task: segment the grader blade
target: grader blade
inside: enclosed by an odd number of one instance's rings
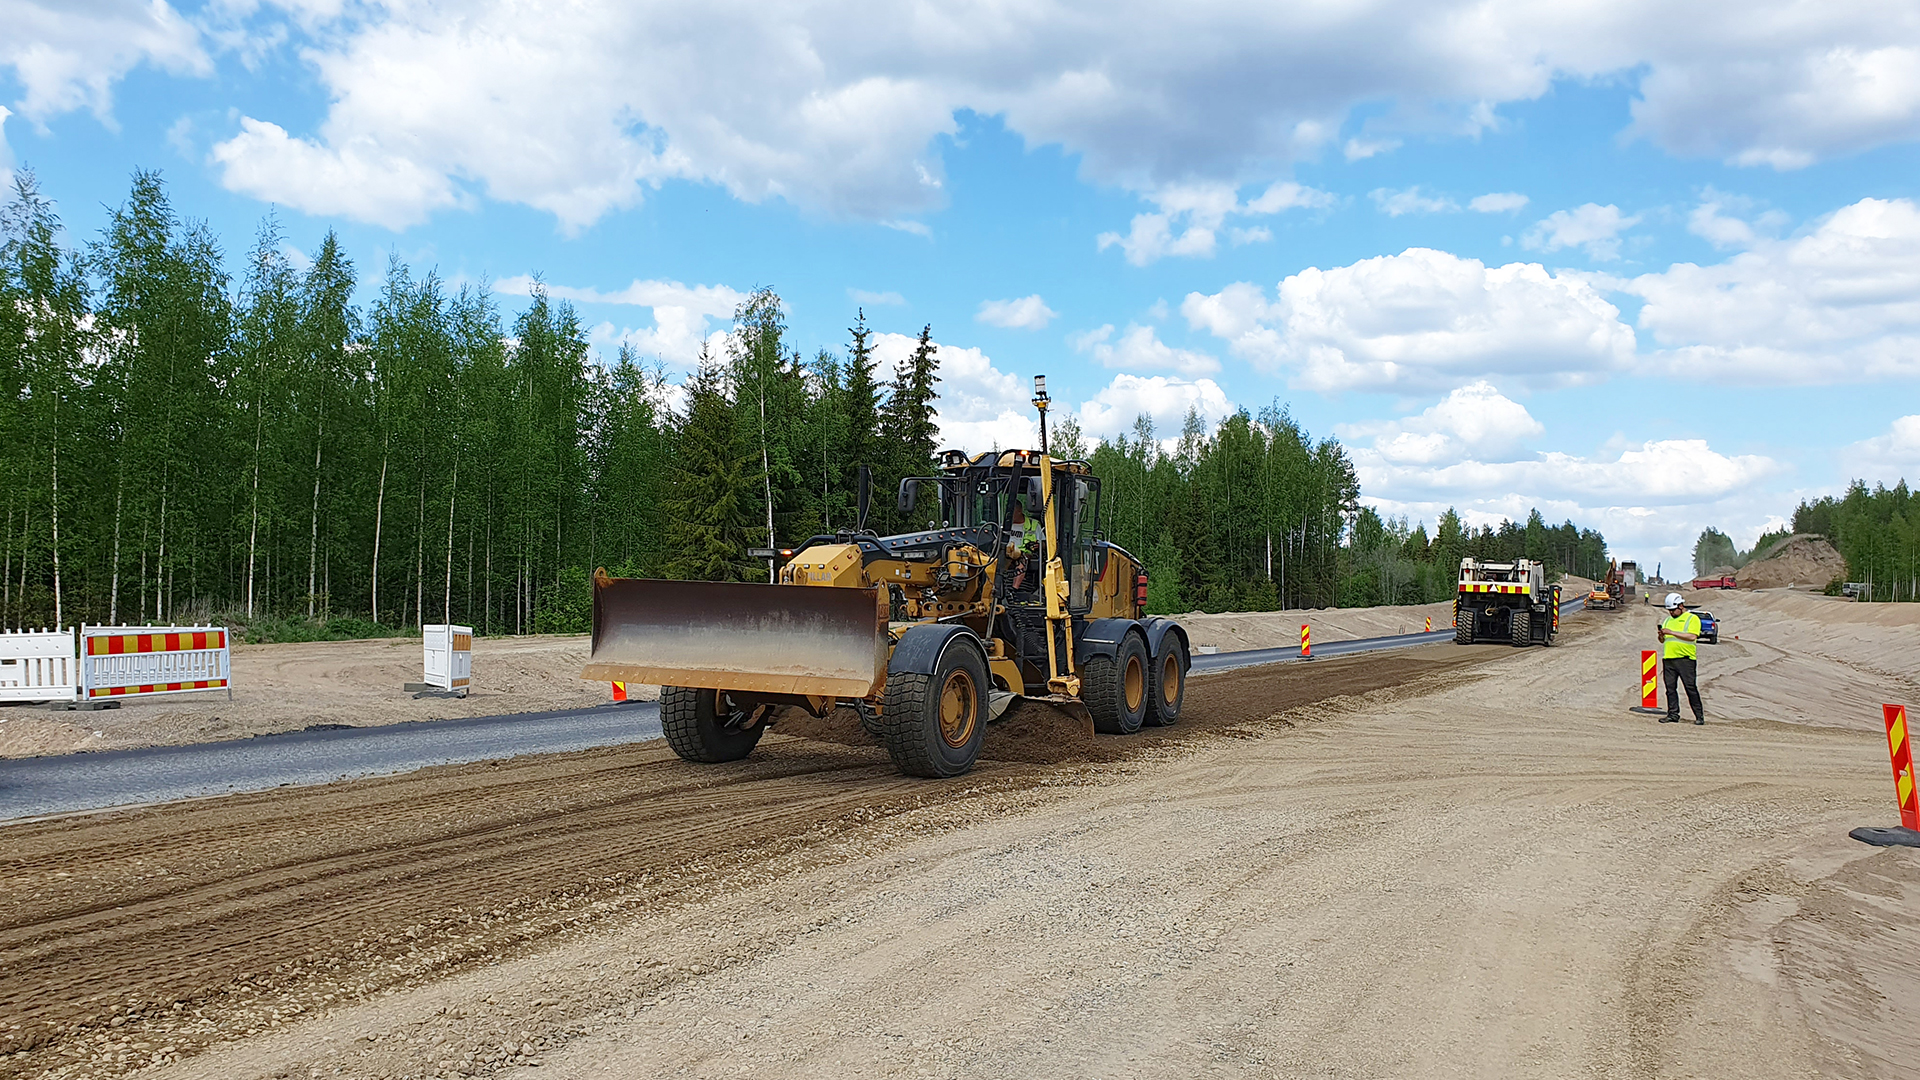
[[[1047,706],[1062,718],[1060,722],[1066,725],[1066,729],[1077,735],[1091,736],[1095,734],[1094,719],[1086,704],[1078,698],[1060,694],[1029,696],[1028,700]]]
[[[763,693],[862,698],[884,680],[888,655],[888,603],[879,589],[611,578],[601,571],[594,576],[592,648],[581,678],[598,681],[622,681]]]

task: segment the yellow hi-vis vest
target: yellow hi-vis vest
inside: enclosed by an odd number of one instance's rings
[[[1698,635],[1703,627],[1697,615],[1691,612],[1686,612],[1679,616],[1671,616],[1664,620],[1661,625],[1665,630],[1683,632]],[[1696,642],[1669,637],[1664,642],[1664,657],[1669,659],[1680,658],[1697,658]]]

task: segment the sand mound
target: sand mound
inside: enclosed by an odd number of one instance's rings
[[[1796,534],[1774,547],[1766,557],[1750,562],[1734,575],[1742,588],[1774,588],[1794,586],[1824,587],[1829,581],[1846,573],[1845,559],[1825,538],[1806,534]]]

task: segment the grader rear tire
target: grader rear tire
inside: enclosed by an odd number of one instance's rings
[[[1525,647],[1531,644],[1531,632],[1532,620],[1531,611],[1524,609],[1518,609],[1513,611],[1510,617],[1510,636],[1511,644],[1516,647]]]
[[[663,735],[676,754],[684,760],[696,763],[723,763],[746,758],[761,738],[765,725],[757,723],[741,726],[755,719],[748,710],[734,708],[721,691],[703,688],[662,686],[660,709]]]
[[[1455,632],[1457,644],[1468,645],[1474,643],[1474,611],[1456,603],[1455,610]]]
[[[1088,659],[1082,672],[1082,696],[1093,718],[1096,731],[1107,734],[1132,735],[1140,730],[1151,707],[1149,661],[1144,643],[1137,634],[1129,633],[1123,637],[1115,657],[1096,656]]]
[[[1154,726],[1169,726],[1178,722],[1183,704],[1185,682],[1190,662],[1185,644],[1178,634],[1169,631],[1162,639],[1159,654],[1152,663],[1149,691],[1151,706],[1145,715],[1145,723]]]
[[[949,642],[931,674],[903,673],[888,675],[880,719],[882,740],[897,768],[907,776],[948,779],[969,772],[977,759],[985,734],[988,681],[985,659],[970,639]]]

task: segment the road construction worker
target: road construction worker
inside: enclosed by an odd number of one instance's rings
[[[1013,561],[1011,587],[1017,591],[1028,588],[1033,578],[1031,571],[1039,550],[1039,537],[1038,522],[1027,516],[1022,500],[1015,500],[1010,523],[1011,541],[1008,552]]]
[[[1663,675],[1667,700],[1667,715],[1660,721],[1677,723],[1681,721],[1676,683],[1683,683],[1696,725],[1705,724],[1702,701],[1697,685],[1697,641],[1702,629],[1699,617],[1688,611],[1683,597],[1676,592],[1667,594],[1665,601],[1668,616],[1660,625],[1656,635],[1663,647]]]

